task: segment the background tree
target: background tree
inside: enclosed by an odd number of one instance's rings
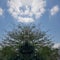
[[[18,28],[10,32],[8,32],[8,33],[4,39],[3,40],[2,45],[1,43],[2,49],[0,55],[3,57],[0,59],[5,60],[30,60],[28,59],[33,60],[57,60],[58,55],[57,50],[52,48],[53,44],[54,43],[51,43],[49,36],[47,36],[46,32],[42,31],[41,30],[36,28],[36,26],[18,26]],[[32,54],[29,53],[33,52],[32,53]],[[27,54],[28,53],[30,54]]]

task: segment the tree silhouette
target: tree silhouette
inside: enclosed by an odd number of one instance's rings
[[[34,26],[18,26],[18,28],[10,32],[9,31],[7,35],[4,39],[4,40],[1,45],[2,46],[1,53],[0,52],[1,58],[0,59],[3,60],[57,60],[57,55],[58,57],[57,50],[52,48],[53,42],[52,44],[49,38],[46,33],[47,32],[42,31],[39,29],[38,29]]]

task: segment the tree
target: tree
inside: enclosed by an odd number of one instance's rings
[[[57,51],[56,53],[55,49],[52,48],[53,42],[52,44],[49,38],[46,33],[47,32],[42,31],[39,29],[38,29],[34,26],[18,26],[18,28],[10,32],[9,31],[6,37],[5,36],[3,43],[0,45],[3,47],[1,51],[3,52],[1,52],[2,54],[1,55],[5,58],[3,59],[2,57],[2,60],[30,60],[28,59],[33,60],[57,60],[57,55],[58,57]]]

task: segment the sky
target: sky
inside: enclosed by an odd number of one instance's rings
[[[49,30],[49,35],[50,33],[53,37],[53,42],[56,43],[55,46],[56,47],[60,45],[60,0],[0,0],[0,39],[2,37],[5,32],[5,31],[9,31],[13,29],[13,27],[14,29],[16,25],[20,23],[27,24],[27,25],[33,23],[31,24],[36,24],[37,26],[37,27],[41,25],[43,30],[46,30],[44,31]]]

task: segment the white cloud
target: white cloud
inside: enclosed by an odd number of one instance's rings
[[[31,18],[27,18],[19,17],[18,20],[22,22],[27,22],[25,23],[29,22],[33,22],[35,21]]]
[[[0,8],[0,16],[4,15],[3,14],[3,10],[4,9]]]
[[[46,5],[46,0],[8,0],[8,5],[9,9],[8,10],[11,15],[17,20],[21,22],[33,22],[35,17],[35,20],[39,18],[44,14]]]
[[[53,7],[50,11],[50,12],[52,16],[56,14],[56,12],[57,14],[59,10],[59,6],[57,5]]]
[[[55,43],[57,44],[54,44],[53,48],[59,48],[60,47],[60,43]]]

